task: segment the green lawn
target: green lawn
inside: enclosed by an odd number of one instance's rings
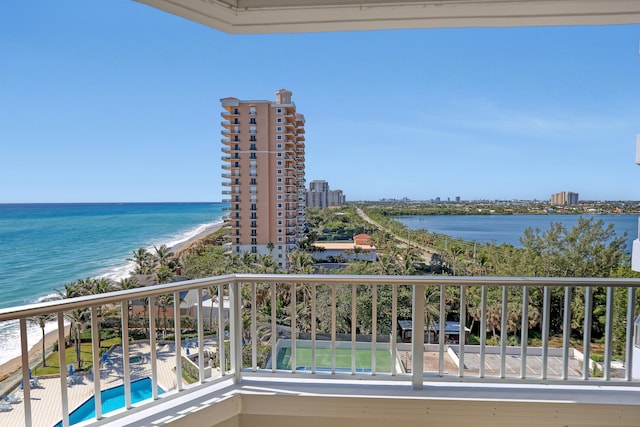
[[[42,368],[41,364],[41,356],[40,354],[36,360],[40,363],[32,370],[34,375],[59,375],[60,371],[59,364],[59,355],[57,351],[55,351],[46,358],[47,367]],[[92,365],[92,344],[90,343],[82,343],[80,349],[82,364],[82,368],[86,370],[90,369]],[[74,364],[75,369],[77,369],[75,346],[67,347],[65,351],[67,365],[70,364]],[[122,343],[120,338],[112,338],[110,339],[101,341],[101,349],[106,350],[113,345]],[[65,366],[65,373],[67,368]]]
[[[376,350],[376,372],[391,372],[391,357],[390,350]],[[316,367],[322,369],[330,369],[332,364],[332,353],[331,349],[322,348],[316,348]],[[356,352],[356,369],[371,370],[372,353],[371,349],[358,349]],[[336,368],[340,370],[351,370],[351,348],[345,349],[336,349]],[[296,350],[296,365],[298,369],[305,367],[310,370],[312,365],[311,354],[311,348],[304,348],[298,347]],[[279,351],[277,359],[277,369],[291,369],[291,348],[285,347]]]

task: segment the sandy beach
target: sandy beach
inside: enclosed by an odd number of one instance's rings
[[[220,222],[209,226],[199,233],[191,238],[172,247],[171,250],[173,252],[178,256],[185,251],[198,242],[202,240],[210,234],[211,234],[218,230],[224,225]]]
[[[20,356],[18,356],[0,365],[0,391],[5,391],[14,385],[15,381],[16,373],[21,370],[22,365]],[[215,231],[222,227],[223,223],[217,223],[206,228],[201,232],[191,238],[172,247],[171,250],[177,255],[186,250],[193,245]],[[29,351],[29,360],[31,364],[42,359],[42,340],[39,340]],[[45,346],[48,351],[58,338],[58,330],[53,330],[45,335]],[[67,329],[64,334],[69,336],[69,330]]]
[[[8,388],[12,387],[14,382],[19,380],[11,378],[12,375],[21,370],[22,365],[20,356],[17,356],[0,366],[0,390],[4,391]],[[29,351],[29,361],[32,362],[41,361],[42,357],[42,338]],[[54,330],[45,335],[45,346],[48,351],[58,339],[58,331]],[[69,335],[69,327],[66,327],[65,335]]]

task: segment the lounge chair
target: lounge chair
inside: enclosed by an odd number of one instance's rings
[[[42,386],[39,382],[39,378],[40,377],[36,376],[30,379],[30,387],[33,388],[42,388]]]
[[[17,397],[11,397],[6,394],[5,394],[3,395],[2,396],[2,401],[6,402],[10,404],[16,404],[21,402],[21,398]]]
[[[104,352],[102,355],[101,359],[101,363],[105,365],[110,364],[111,362],[110,357],[108,352]]]
[[[75,382],[72,376],[68,376],[66,379],[66,385],[69,387],[75,384]]]
[[[0,404],[0,411],[3,412],[7,412],[12,410],[13,408],[14,407],[10,404]]]

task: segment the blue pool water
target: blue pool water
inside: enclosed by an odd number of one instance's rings
[[[124,385],[119,386],[101,391],[102,405],[102,413],[104,414],[125,407],[124,394]],[[148,399],[152,397],[151,378],[145,378],[131,383],[131,399],[132,403],[136,403]],[[70,425],[95,418],[95,398],[92,396],[79,407],[70,414]],[[62,422],[60,422],[53,427],[62,427]],[[158,387],[158,393],[162,395],[163,391]]]

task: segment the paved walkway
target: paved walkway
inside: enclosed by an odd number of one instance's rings
[[[31,408],[33,427],[52,427],[62,419],[61,405],[62,404],[60,378],[51,378],[39,379],[40,387],[31,389]],[[165,391],[176,389],[175,358],[175,346],[171,344],[159,344],[157,350],[157,365],[158,385]],[[110,361],[102,366],[100,370],[100,385],[103,390],[123,384],[123,377],[122,348],[118,347],[110,353]],[[79,376],[80,381],[70,386],[66,387],[70,413],[94,394],[94,378],[93,374]],[[140,362],[130,364],[130,377],[131,381],[151,376],[150,351],[149,344],[131,343],[129,357],[141,356]],[[24,426],[24,402],[12,405],[13,409],[8,412],[0,412],[0,426]],[[11,396],[23,398],[23,393],[17,389],[11,392]]]

